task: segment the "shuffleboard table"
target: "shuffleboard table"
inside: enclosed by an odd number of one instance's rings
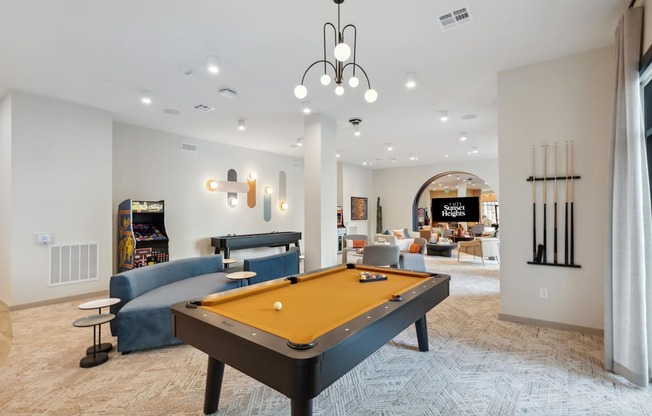
[[[349,264],[328,268],[219,293],[172,306],[174,336],[209,354],[204,407],[205,414],[217,412],[225,363],[284,394],[291,399],[291,415],[296,416],[312,416],[312,400],[325,389],[413,323],[416,328],[419,350],[428,352],[428,338],[425,314],[448,296],[450,276]],[[361,272],[384,276],[386,280],[360,280]]]

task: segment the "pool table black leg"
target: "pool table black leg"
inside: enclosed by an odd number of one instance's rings
[[[301,400],[295,399],[291,399],[291,416],[312,416],[312,411],[313,405],[312,407],[313,402],[312,399]]]
[[[214,413],[218,410],[219,401],[225,366],[226,365],[222,362],[209,356],[207,370],[205,395],[204,410],[204,414],[209,414]]]
[[[416,333],[418,342],[419,350],[424,352],[429,351],[428,338],[427,328],[425,314],[415,322]]]

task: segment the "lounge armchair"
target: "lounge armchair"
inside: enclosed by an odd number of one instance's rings
[[[474,257],[480,257],[484,266],[484,257],[493,257],[499,264],[499,239],[495,238],[480,238],[472,241],[460,242],[458,249],[458,263],[460,260],[460,253],[472,254]]]
[[[386,266],[395,268],[399,268],[399,247],[395,245],[370,245],[365,247],[363,253],[362,264],[373,266]]]
[[[400,251],[399,268],[402,269],[417,271],[426,271],[425,260],[424,255],[426,251],[427,241],[423,238],[415,238],[413,244],[420,244],[420,249],[418,253]]]
[[[349,252],[353,252],[363,247],[353,247],[352,242],[355,240],[359,241],[362,240],[365,242],[365,247],[368,243],[368,239],[366,235],[358,234],[348,234],[343,237],[344,248],[343,246],[342,251],[342,264],[346,264],[348,262],[347,255]],[[347,245],[347,241],[351,242],[351,245]]]

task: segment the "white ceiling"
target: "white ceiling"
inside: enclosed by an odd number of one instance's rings
[[[293,145],[303,134],[303,113],[293,91],[308,65],[322,57],[322,25],[328,21],[337,24],[337,6],[330,0],[236,0],[137,0],[87,1],[79,0],[0,0],[0,97],[13,89],[99,108],[113,113],[116,120],[197,138],[301,157],[302,149]],[[346,0],[341,7],[342,24],[357,25],[357,63],[364,68],[380,97],[373,105],[363,101],[364,88],[348,89],[341,98],[319,83],[320,69],[314,67],[306,78],[312,109],[338,121],[337,145],[343,160],[354,163],[371,162],[375,168],[497,157],[497,129],[496,90],[497,72],[611,45],[618,19],[630,0],[470,0]],[[474,22],[446,31],[441,30],[437,16],[467,6]],[[207,75],[202,62],[211,54],[221,59],[221,72],[216,76]],[[416,72],[418,85],[413,91],[405,89],[403,79],[407,72]],[[361,137],[353,137],[349,118],[362,118]],[[140,103],[141,90],[150,90],[154,102],[147,107]],[[238,97],[228,100],[217,94],[224,87],[238,91]],[[191,108],[200,102],[217,108],[205,114]],[[441,124],[436,115],[439,110],[449,110],[450,121]],[[246,131],[237,131],[237,119],[246,119]],[[163,109],[179,109],[180,115],[165,114]],[[462,130],[469,134],[466,143],[458,140]],[[471,121],[460,118],[470,113],[478,116]],[[477,146],[477,155],[468,155],[471,146]],[[186,68],[195,71],[192,76],[183,75]],[[394,150],[388,153],[386,143],[392,143]],[[408,160],[413,153],[419,161]]]

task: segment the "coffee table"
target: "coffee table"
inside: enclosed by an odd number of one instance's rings
[[[89,301],[78,305],[78,308],[84,310],[98,309],[98,314],[102,314],[102,308],[109,307],[119,303],[122,300],[118,298],[106,298]],[[113,346],[111,343],[101,343],[101,325],[99,328],[97,351],[102,352],[108,352],[112,350]],[[96,346],[94,345],[87,348],[87,354],[92,354]]]
[[[239,286],[242,287],[243,285],[242,281],[247,279],[247,284],[249,285],[251,284],[250,279],[256,276],[256,272],[250,271],[240,271],[242,272],[238,272],[230,273],[226,275],[227,279],[239,281]]]
[[[80,367],[85,368],[90,368],[102,364],[108,360],[108,352],[100,352],[98,349],[98,343],[96,340],[96,327],[101,327],[102,324],[109,322],[115,318],[115,314],[96,314],[74,320],[73,326],[78,327],[86,327],[93,326],[93,351],[80,360]]]
[[[426,245],[427,251],[427,255],[433,256],[452,257],[452,250],[458,246],[456,243],[442,243],[436,244],[429,243]]]

